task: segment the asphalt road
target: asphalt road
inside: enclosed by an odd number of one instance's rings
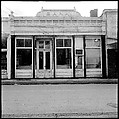
[[[47,117],[54,118],[83,118],[93,117],[95,118],[100,117],[98,118],[111,117],[117,117],[117,103],[118,99],[117,92],[118,84],[62,84],[58,85],[2,85],[2,116],[3,118],[7,117],[9,118],[18,117],[27,118],[25,117],[34,118],[40,117],[43,118],[49,118]]]

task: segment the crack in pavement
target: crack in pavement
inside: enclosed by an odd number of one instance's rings
[[[115,103],[107,103],[108,106],[110,106],[114,108],[118,108],[118,105]]]

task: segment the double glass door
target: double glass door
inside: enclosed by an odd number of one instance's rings
[[[39,67],[38,69],[41,70],[46,70],[50,69],[51,65],[50,67],[50,51],[39,51],[39,58],[38,56],[39,60],[39,65],[38,63]]]
[[[52,64],[51,57],[52,59],[51,52],[52,54],[51,49],[51,41],[49,40],[40,40],[38,41],[37,42],[37,77],[41,78],[50,77],[51,77],[52,73]]]

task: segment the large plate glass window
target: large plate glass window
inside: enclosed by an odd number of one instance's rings
[[[72,68],[71,59],[71,49],[69,48],[65,49],[58,49],[56,50],[57,52],[56,51],[57,55],[57,69],[71,69]]]
[[[89,77],[101,77],[101,73],[102,75],[101,70],[101,43],[100,38],[96,37],[98,38],[90,38],[88,39],[87,37],[86,42],[86,76]]]
[[[19,69],[32,69],[32,49],[17,49],[17,59],[16,68]]]

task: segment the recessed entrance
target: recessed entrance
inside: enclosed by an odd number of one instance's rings
[[[37,53],[36,60],[37,58],[37,68],[36,77],[39,78],[48,78],[52,77],[52,59],[51,61],[52,57],[52,51],[51,40],[47,39],[40,39],[36,41]]]
[[[118,63],[117,56],[118,58],[118,53],[116,49],[109,49],[107,50],[108,60],[108,77],[111,78],[118,78],[118,67],[117,69],[118,64],[117,61]]]

